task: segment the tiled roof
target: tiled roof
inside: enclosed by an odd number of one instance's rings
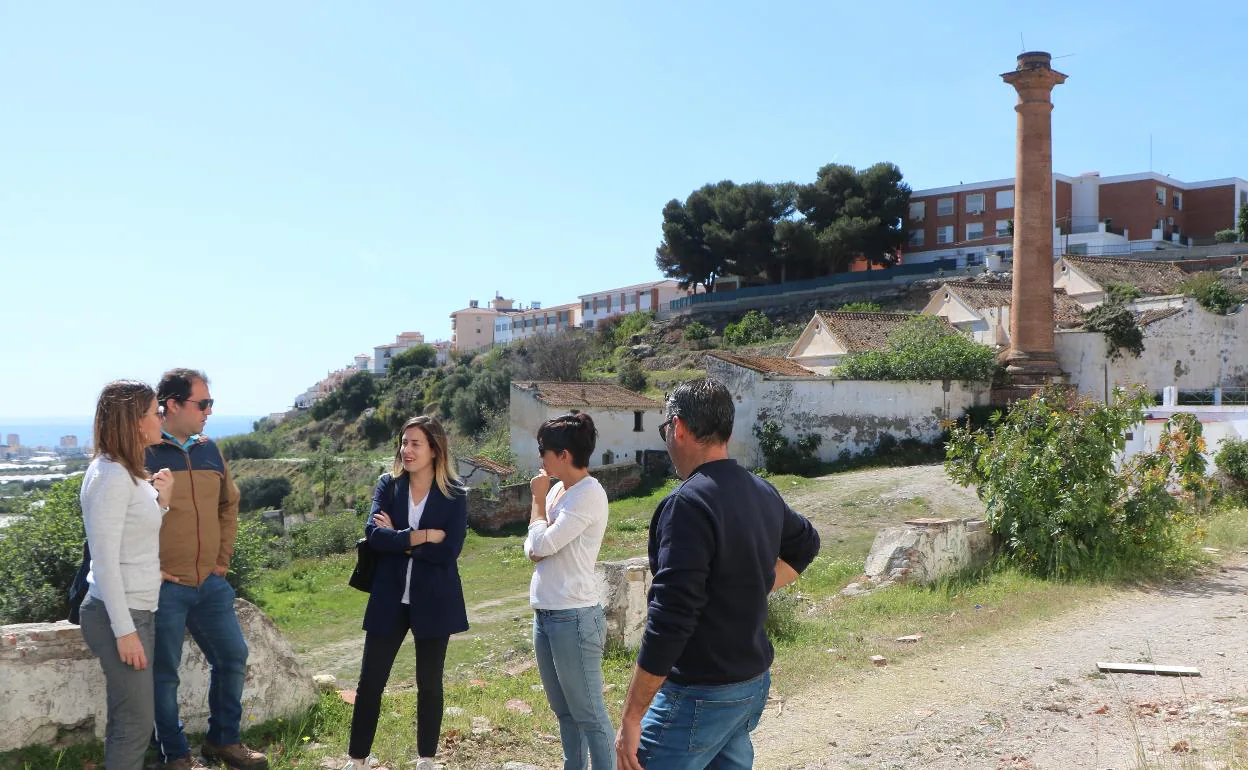
[[[465,462],[469,463],[488,472],[501,476],[509,476],[517,470],[513,467],[501,464],[483,456],[478,455],[471,458],[467,458]]]
[[[963,281],[952,281],[944,284],[941,288],[950,290],[969,306],[977,311],[999,307],[1010,306],[1012,301],[1012,282],[996,282],[992,283]],[[1082,324],[1082,306],[1062,290],[1054,290],[1054,314],[1056,323],[1065,326]]]
[[[1124,284],[1136,287],[1145,295],[1159,295],[1177,293],[1179,285],[1189,276],[1174,263],[1143,260],[1113,259],[1096,257],[1064,256],[1066,262],[1103,288],[1110,284]]]
[[[709,356],[741,367],[765,374],[772,374],[784,376],[815,376],[814,372],[794,362],[782,357],[768,356],[739,355],[719,351],[710,351]]]
[[[1150,324],[1173,316],[1183,311],[1184,307],[1167,307],[1147,310],[1137,314],[1136,321],[1139,326],[1144,327]]]
[[[618,408],[639,410],[656,409],[664,407],[662,403],[617,385],[603,382],[578,382],[528,381],[530,382],[512,382],[512,387],[533,393],[538,400],[550,406],[577,408]]]
[[[847,352],[865,352],[885,349],[888,335],[915,315],[899,313],[865,312],[838,312],[821,310],[816,313],[823,321],[831,333],[841,344]]]

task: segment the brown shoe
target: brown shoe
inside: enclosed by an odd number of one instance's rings
[[[203,764],[196,758],[191,755],[187,755],[158,765],[159,770],[207,770],[207,766]]]
[[[200,751],[206,760],[222,763],[233,770],[267,770],[270,766],[264,754],[254,750],[241,743],[219,746],[205,740]]]

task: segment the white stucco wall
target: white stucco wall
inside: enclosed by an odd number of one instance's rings
[[[1195,414],[1202,424],[1202,435],[1206,444],[1205,458],[1207,462],[1207,472],[1211,474],[1217,470],[1213,459],[1225,438],[1248,439],[1248,407],[1181,406],[1172,408],[1157,407],[1149,410],[1145,423],[1133,427],[1126,444],[1123,457],[1127,459],[1138,453],[1156,451],[1168,420],[1174,414],[1183,412]]]
[[[811,320],[798,340],[791,349],[788,358],[801,365],[821,375],[825,375],[840,364],[847,352],[844,347],[827,331],[817,317]]]
[[[634,461],[638,450],[666,450],[658,435],[658,426],[664,419],[662,406],[650,410],[583,408],[579,410],[591,416],[598,431],[598,438],[595,450],[590,459],[590,468],[613,463]],[[510,444],[517,468],[525,475],[535,474],[540,465],[536,439],[537,430],[544,421],[568,413],[567,407],[550,407],[540,402],[529,393],[512,388],[510,398]],[[634,430],[636,424],[635,411],[642,411],[641,431]],[[610,462],[604,462],[604,455],[609,451],[612,456]]]
[[[843,450],[855,455],[875,446],[885,433],[901,439],[933,440],[945,430],[942,421],[961,417],[970,406],[988,404],[990,389],[988,383],[921,381],[893,382],[841,380],[823,377],[766,379],[763,375],[714,359],[707,359],[708,375],[725,383],[737,404],[733,435],[729,447],[730,454],[748,467],[758,467],[764,462],[752,428],[766,419],[779,423],[785,436],[793,440],[815,431],[824,437],[818,453],[823,461],[835,460]]]
[[[1248,310],[1225,317],[1209,313],[1189,299],[1183,312],[1148,325],[1144,331],[1144,351],[1138,359],[1126,353],[1116,360],[1108,360],[1106,338],[1098,332],[1078,331],[1058,331],[1055,336],[1055,347],[1060,366],[1081,393],[1103,401],[1116,388],[1140,383],[1154,392],[1168,386],[1175,386],[1182,390],[1206,390],[1220,384],[1226,387],[1248,387]]]

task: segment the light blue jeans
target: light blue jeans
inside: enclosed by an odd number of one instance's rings
[[[559,722],[565,770],[585,770],[587,757],[595,770],[615,770],[614,732],[608,717],[603,696],[602,660],[606,634],[604,613],[600,605],[562,610],[535,610],[534,643],[537,665],[548,701]]]
[[[668,681],[662,685],[642,719],[638,760],[648,770],[698,770],[704,768],[749,770],[753,765],[754,754],[750,734],[758,725],[765,706],[770,686],[770,673],[765,672],[759,676],[743,682],[717,686],[681,685]]]

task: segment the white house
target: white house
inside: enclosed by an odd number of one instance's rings
[[[590,460],[590,468],[631,460],[640,461],[645,450],[665,450],[665,445],[658,435],[658,427],[664,419],[664,404],[612,383],[583,382],[513,381],[510,393],[510,444],[518,469],[526,475],[534,474],[540,466],[536,440],[537,429],[547,420],[571,412],[585,412],[591,416],[598,432],[596,448]]]
[[[906,313],[817,311],[792,347],[787,355],[788,359],[816,374],[829,374],[848,353],[884,350],[889,334],[914,316]]]
[[[715,351],[706,356],[707,375],[725,383],[736,403],[735,426],[729,444],[729,454],[747,467],[760,467],[764,461],[754,427],[772,421],[790,441],[812,433],[822,436],[817,455],[824,461],[834,461],[843,451],[854,455],[875,447],[886,434],[898,439],[936,440],[945,430],[945,421],[960,418],[970,406],[989,404],[990,383],[966,382],[912,381],[897,382],[844,380],[818,375],[790,361],[786,367],[773,358],[735,355]]]
[[[1114,259],[1099,257],[1078,257],[1069,255],[1061,258],[1054,265],[1054,288],[1063,290],[1086,309],[1099,304],[1105,300],[1107,287],[1112,284],[1121,284],[1135,287],[1145,296],[1175,294],[1189,275],[1174,263],[1148,260]]]
[[[541,334],[555,334],[572,329],[581,329],[581,319],[582,307],[579,302],[544,308],[535,301],[530,308],[520,309],[513,313],[499,315],[494,320],[493,345],[504,345]]]
[[[674,299],[680,298],[690,295],[691,291],[680,288],[676,280],[661,280],[579,295],[583,328],[592,329],[597,323],[614,316],[641,311],[657,311]]]
[[[468,487],[488,486],[498,486],[515,472],[515,468],[492,460],[483,456],[478,455],[470,458],[461,458],[457,460],[457,473]]]
[[[411,348],[424,344],[424,335],[419,332],[403,332],[396,336],[396,342],[374,347],[374,354],[372,360],[372,370],[374,374],[380,375],[385,374],[388,370],[391,358]],[[356,356],[357,363],[361,356]]]
[[[1012,286],[1011,282],[951,281],[944,284],[933,292],[928,303],[920,312],[943,318],[953,326],[972,337],[976,342],[992,347],[1009,345],[1009,335]],[[1081,324],[1083,308],[1062,290],[1054,290],[1054,315],[1057,328],[1071,328]]]

